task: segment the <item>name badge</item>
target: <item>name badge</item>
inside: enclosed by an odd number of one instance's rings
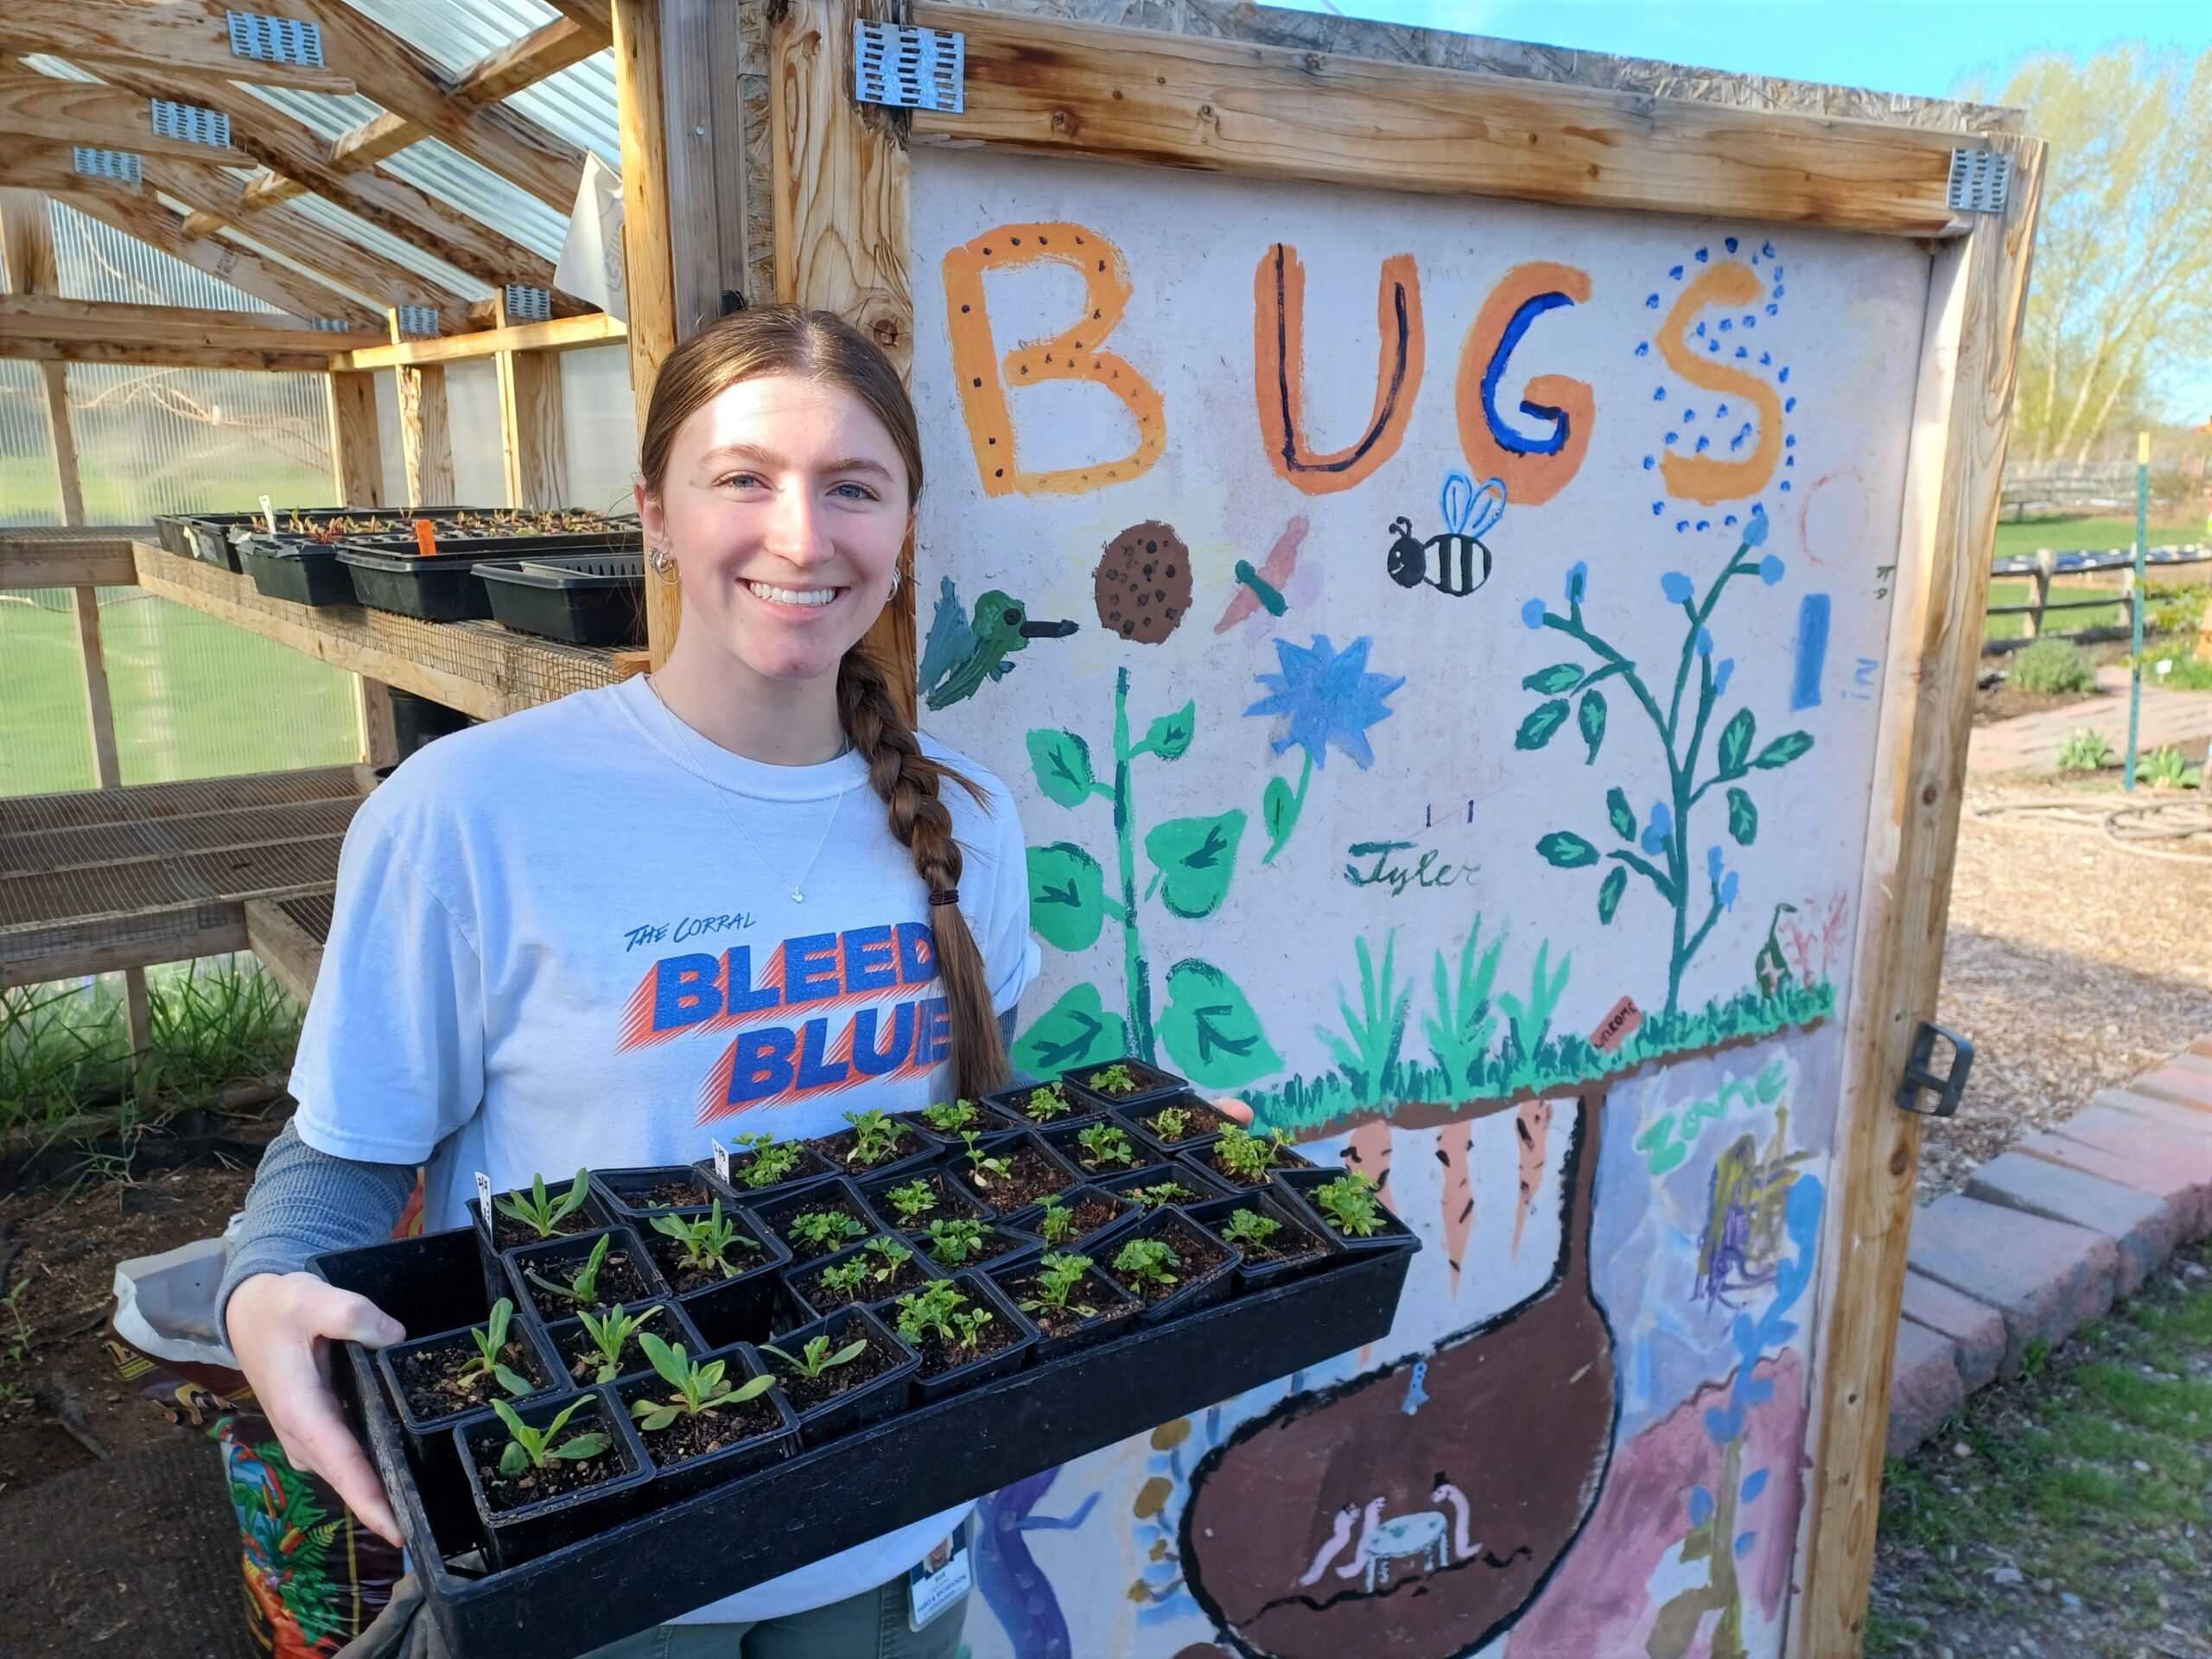
[[[953,1533],[908,1571],[910,1629],[918,1632],[967,1594],[972,1582],[970,1564],[964,1529]]]

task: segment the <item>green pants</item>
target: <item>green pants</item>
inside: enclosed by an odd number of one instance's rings
[[[902,1575],[875,1589],[807,1612],[751,1623],[658,1626],[593,1651],[583,1659],[951,1659],[958,1652],[966,1602],[950,1607],[918,1632],[910,1630],[907,1583]]]

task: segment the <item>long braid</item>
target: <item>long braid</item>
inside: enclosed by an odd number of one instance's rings
[[[965,787],[980,805],[988,799],[974,780],[927,756],[891,695],[886,673],[863,645],[855,645],[841,660],[837,687],[841,717],[847,734],[868,765],[873,787],[886,804],[890,830],[909,853],[918,873],[931,893],[957,889],[964,861],[939,791],[947,780]],[[931,906],[930,916],[950,1031],[954,1094],[975,1097],[1004,1085],[1008,1074],[1007,1058],[982,957],[958,903]]]

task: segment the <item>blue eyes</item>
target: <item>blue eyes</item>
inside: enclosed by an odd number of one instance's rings
[[[834,487],[833,493],[847,500],[872,501],[878,499],[876,493],[868,486],[849,480]],[[718,481],[721,485],[744,488],[765,488],[769,487],[760,475],[749,473],[727,474]]]

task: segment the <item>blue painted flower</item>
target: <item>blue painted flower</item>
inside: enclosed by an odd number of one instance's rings
[[[1721,848],[1717,844],[1708,848],[1707,857],[1708,880],[1716,884],[1719,881],[1723,869],[1723,856]]]
[[[1325,747],[1332,742],[1363,770],[1374,759],[1365,730],[1391,715],[1385,700],[1406,681],[1366,671],[1371,639],[1363,635],[1339,654],[1325,636],[1316,636],[1310,647],[1300,647],[1279,638],[1274,641],[1282,672],[1255,677],[1274,694],[1249,707],[1246,715],[1276,715],[1281,721],[1272,747],[1279,754],[1295,746],[1304,748],[1316,766],[1325,766]]]
[[[1586,563],[1579,562],[1569,568],[1567,577],[1567,596],[1570,603],[1580,603],[1584,600],[1586,591],[1587,566]]]
[[[1732,658],[1720,659],[1713,669],[1713,689],[1716,697],[1725,692],[1728,683],[1732,675],[1734,664]]]
[[[1641,838],[1641,845],[1647,854],[1656,856],[1664,853],[1667,837],[1672,831],[1671,810],[1663,801],[1654,804],[1649,823]]]
[[[1719,900],[1724,909],[1732,910],[1738,892],[1738,874],[1730,869],[1722,879],[1719,888]]]
[[[1544,602],[1539,599],[1533,598],[1526,601],[1522,609],[1521,615],[1525,626],[1531,630],[1541,630],[1544,625],[1547,613]]]
[[[1694,590],[1690,578],[1683,573],[1671,570],[1662,576],[1662,594],[1670,603],[1681,604],[1690,601]]]
[[[1763,557],[1759,566],[1759,573],[1764,582],[1770,586],[1777,584],[1783,579],[1785,570],[1783,561],[1776,555],[1767,555]]]
[[[1769,523],[1762,506],[1755,506],[1744,531],[1744,544],[1749,548],[1763,545],[1768,533]]]
[[[1701,626],[1698,629],[1695,639],[1695,650],[1700,657],[1710,657],[1713,649],[1713,641],[1711,632],[1707,628]]]

